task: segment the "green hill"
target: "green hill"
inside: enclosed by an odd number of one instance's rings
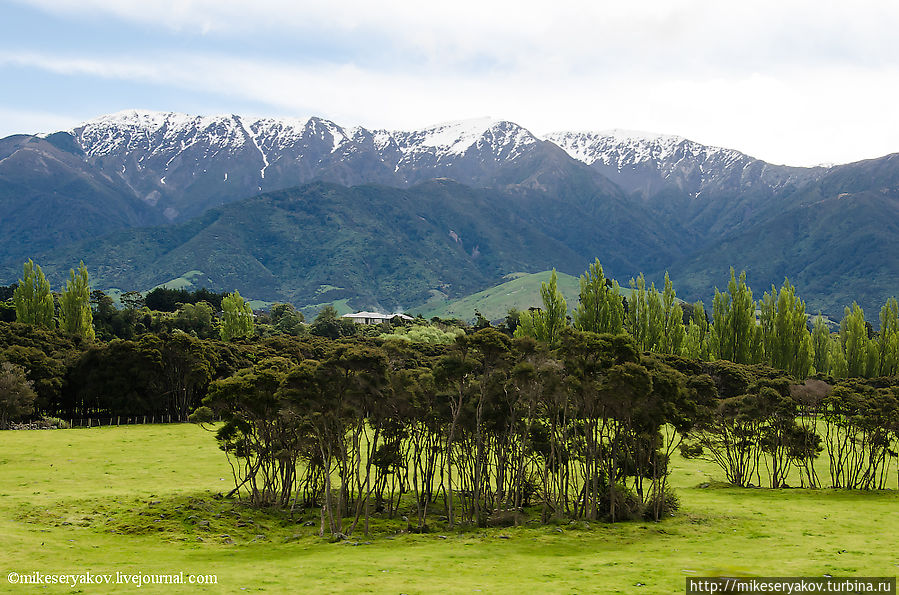
[[[535,273],[513,273],[505,276],[506,282],[457,300],[451,301],[435,296],[414,313],[420,313],[427,318],[438,316],[442,318],[456,318],[464,320],[471,320],[475,318],[475,310],[480,311],[483,316],[492,321],[503,319],[510,308],[525,310],[530,307],[537,307],[541,305],[541,284],[550,280],[551,270]],[[557,272],[559,289],[565,297],[570,311],[577,305],[579,291],[579,280],[575,276]]]

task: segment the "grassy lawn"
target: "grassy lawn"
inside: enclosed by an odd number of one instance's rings
[[[186,591],[188,586],[166,585],[91,585],[65,586],[9,585],[6,573],[79,573],[216,574],[217,585],[195,589],[216,592],[524,593],[684,593],[684,577],[710,574],[895,576],[899,571],[899,492],[868,493],[825,490],[771,490],[730,488],[717,483],[723,475],[708,463],[678,460],[672,479],[683,505],[677,516],[661,523],[578,524],[555,527],[530,526],[421,535],[401,534],[364,539],[360,534],[343,543],[331,543],[316,536],[318,517],[311,512],[295,516],[248,510],[212,495],[232,488],[231,471],[211,434],[189,424],[0,433],[0,592],[169,593]]]

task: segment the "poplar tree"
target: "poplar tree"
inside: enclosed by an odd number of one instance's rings
[[[40,266],[35,264],[30,258],[23,266],[23,278],[19,280],[13,296],[16,313],[16,320],[22,323],[40,326],[50,329],[54,328],[54,303],[49,284],[44,275]]]
[[[597,258],[580,279],[579,303],[574,313],[574,324],[579,330],[600,333],[620,334],[624,332],[624,309],[619,286],[617,281],[605,278],[602,266]]]
[[[252,335],[254,331],[254,322],[252,309],[248,303],[240,295],[236,289],[233,293],[229,294],[222,299],[223,319],[220,333],[222,339],[226,341],[236,337]]]
[[[557,287],[557,274],[553,268],[549,284],[541,283],[541,295],[543,303],[543,308],[520,313],[519,325],[516,329],[514,336],[519,337],[529,336],[553,346],[557,345],[560,339],[562,330],[567,326],[567,305],[565,299]]]
[[[877,376],[894,376],[899,375],[899,302],[893,297],[887,300],[880,313],[880,334],[878,342],[879,359]]]
[[[814,371],[820,374],[826,374],[831,373],[831,347],[832,341],[829,328],[825,322],[823,316],[819,313],[814,320],[814,325],[812,333],[812,342],[814,358],[813,361]]]
[[[794,288],[786,278],[779,292],[772,286],[770,294],[766,292],[760,303],[760,324],[765,361],[773,367],[786,371],[798,379],[804,379],[808,374],[813,360],[811,336],[808,331],[804,302],[796,295]]]
[[[630,280],[631,298],[627,315],[627,327],[641,351],[658,351],[661,347],[665,331],[665,309],[662,296],[653,284],[646,288],[644,276],[642,272],[638,277]]]
[[[836,378],[844,378],[848,377],[848,364],[839,337],[835,337],[830,344],[830,374]]]
[[[77,274],[74,269],[70,269],[70,277],[60,296],[60,329],[70,334],[92,341],[95,337],[90,304],[90,288],[88,272],[82,261],[79,266]]]
[[[704,360],[709,360],[709,337],[710,325],[701,301],[694,304],[690,321],[686,331],[682,353],[685,357]]]
[[[857,303],[853,302],[852,308],[846,307],[844,311],[844,316],[840,325],[840,344],[846,364],[847,376],[852,377],[863,377],[868,376],[869,342],[863,309]]]
[[[716,287],[713,303],[713,320],[710,335],[710,350],[713,357],[732,361],[736,363],[752,363],[760,345],[760,334],[755,321],[755,303],[752,297],[752,291],[746,284],[746,271],[741,272],[738,282],[733,268],[731,268],[727,293],[720,293]]]
[[[657,350],[662,353],[679,355],[682,353],[686,332],[683,322],[683,312],[681,306],[677,303],[676,293],[666,270],[664,289],[662,295],[662,306],[663,310],[662,321],[662,338]]]
[[[635,340],[640,350],[645,352],[652,346],[647,344],[649,333],[649,319],[647,313],[647,295],[644,276],[641,272],[637,279],[631,278],[629,283],[631,292],[627,314],[627,330]]]

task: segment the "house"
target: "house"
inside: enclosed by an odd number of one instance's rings
[[[379,324],[391,321],[394,317],[398,317],[406,321],[410,321],[415,320],[411,317],[403,314],[384,314],[373,312],[367,312],[364,311],[355,313],[342,315],[342,318],[351,320],[356,323],[361,324]]]

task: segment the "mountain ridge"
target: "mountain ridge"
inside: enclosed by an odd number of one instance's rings
[[[655,279],[670,269],[677,287],[682,274],[684,298],[705,298],[726,270],[723,255],[759,274],[755,286],[812,276],[829,279],[829,283],[813,283],[815,304],[836,311],[854,290],[869,307],[895,284],[892,269],[878,261],[890,257],[879,245],[892,245],[892,232],[881,218],[891,216],[899,182],[899,154],[831,167],[802,168],[770,164],[733,149],[706,146],[679,136],[626,131],[564,132],[540,136],[508,120],[485,118],[447,122],[412,131],[394,131],[342,126],[324,118],[249,118],[235,115],[209,116],[130,110],[89,120],[71,130],[35,136],[17,135],[0,140],[0,260],[9,283],[24,258],[48,254],[58,263],[111,233],[137,250],[135,258],[154,270],[147,250],[177,227],[182,233],[211,212],[230,204],[261,205],[272,192],[302,193],[310,183],[336,184],[347,190],[338,203],[345,211],[349,197],[378,192],[386,212],[405,221],[386,196],[412,208],[412,197],[424,191],[434,212],[447,212],[435,197],[459,201],[480,212],[454,214],[509,251],[490,272],[471,273],[482,289],[510,271],[535,271],[555,267],[576,275],[597,256],[612,276],[625,280],[642,270]],[[250,258],[254,246],[270,235],[287,238],[250,220],[259,238],[245,238],[244,245],[220,249],[245,265],[244,272],[262,287],[275,287],[272,276]],[[338,229],[324,216],[302,219],[308,233],[370,233],[380,223],[348,217]],[[164,272],[120,278],[156,284],[205,267],[191,265],[189,241],[181,243],[184,257]],[[485,226],[503,221],[508,234],[526,233],[554,247],[539,251],[527,242],[503,238]],[[316,265],[309,263],[286,269],[290,282],[306,284]],[[453,180],[466,190],[415,190],[435,179]],[[369,292],[361,283],[357,303],[378,304],[391,295]],[[437,282],[423,285],[415,300],[440,289]],[[844,285],[838,292],[828,271],[839,271]],[[409,238],[381,228],[404,247]],[[852,260],[838,253],[850,247],[860,253]],[[352,254],[364,254],[365,245],[350,243]],[[464,268],[460,261],[447,268],[456,276]],[[840,237],[831,228],[852,221]],[[282,288],[270,295],[287,299],[292,294]],[[546,254],[558,254],[559,263],[544,262]],[[282,224],[290,218],[280,212],[275,218]],[[128,263],[106,262],[101,265],[114,268]],[[784,227],[783,218],[803,223]],[[877,238],[878,245],[865,244],[864,238]],[[382,190],[353,190],[368,185]],[[111,246],[105,258],[116,258]],[[228,232],[243,237],[236,227]]]

